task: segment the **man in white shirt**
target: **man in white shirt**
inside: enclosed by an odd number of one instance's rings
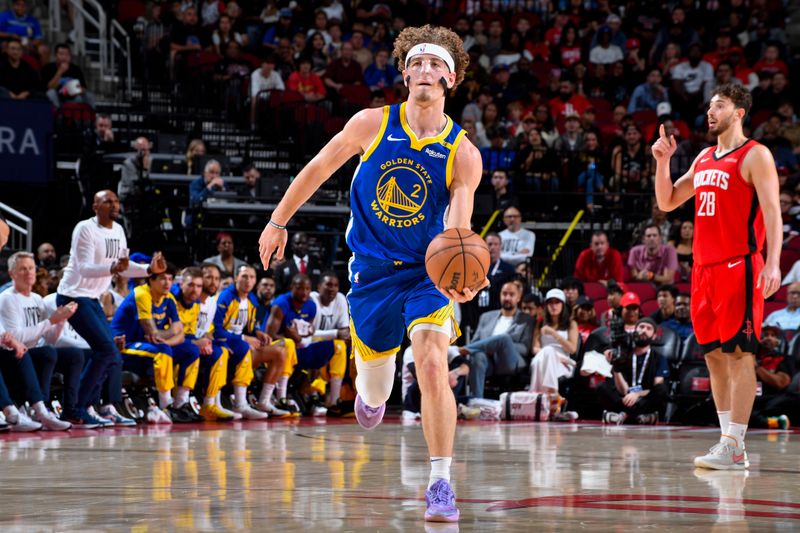
[[[764,325],[776,326],[785,331],[790,330],[797,330],[800,326],[800,282],[794,282],[789,285],[787,293],[787,304],[785,308],[779,309],[771,313],[764,321]]]
[[[671,94],[676,108],[680,111],[682,115],[693,116],[700,110],[704,100],[704,86],[712,82],[714,77],[713,67],[706,61],[702,59],[703,55],[702,45],[695,43],[689,48],[688,60],[677,64],[669,71],[672,81]]]
[[[348,307],[345,296],[339,292],[339,278],[332,270],[322,274],[318,286],[318,290],[311,293],[311,298],[318,308],[313,322],[314,330],[314,340],[330,340],[334,342],[335,352],[330,364],[330,369],[345,367],[347,362],[347,343],[350,339],[350,331],[349,327],[350,319]],[[334,406],[339,399],[344,375],[338,376],[331,373],[325,403],[328,408]],[[337,357],[345,357],[345,365],[339,365],[333,360]],[[324,368],[320,373],[324,380],[324,376],[327,372]]]
[[[109,421],[93,415],[87,410],[91,402],[99,396],[101,387],[108,374],[110,365],[122,365],[122,358],[98,298],[109,288],[113,274],[120,273],[127,278],[147,277],[151,273],[157,274],[166,271],[166,261],[160,252],[155,253],[149,266],[130,262],[125,234],[120,224],[116,222],[120,215],[120,205],[116,194],[109,190],[102,190],[94,196],[93,208],[96,216],[78,223],[73,231],[69,261],[57,291],[56,303],[59,307],[75,301],[77,309],[69,320],[74,329],[91,347],[94,353],[83,371],[74,418],[69,421],[76,425],[109,425]]]
[[[253,71],[251,78],[251,123],[254,127],[257,123],[256,117],[257,105],[260,99],[259,95],[262,91],[285,90],[285,84],[278,71],[275,70],[276,62],[275,58],[271,56],[267,56],[262,62],[260,68]]]
[[[517,282],[509,281],[503,285],[500,293],[501,309],[487,312],[481,315],[475,335],[468,345],[460,349],[461,356],[469,357],[470,363],[469,381],[471,397],[483,398],[486,377],[493,375],[512,375],[525,368],[532,344],[534,321],[532,317],[520,311],[519,306],[522,295],[521,289]]]
[[[535,244],[535,234],[529,230],[521,228],[522,224],[521,212],[515,207],[509,207],[504,212],[503,217],[503,221],[507,228],[500,233],[502,244],[501,259],[515,266],[521,263],[526,262],[532,257]]]
[[[0,416],[0,431],[8,431],[25,432],[36,431],[42,428],[41,424],[30,419],[24,411],[19,411],[12,401],[7,387],[3,378],[4,374],[9,375],[7,370],[0,368],[0,408],[2,412]],[[28,375],[33,374],[33,381],[36,381],[32,363],[29,358],[24,358],[27,348],[10,333],[5,330],[0,321],[0,361],[10,361],[9,357],[18,361],[19,369],[28,368]],[[8,241],[10,230],[1,212],[0,215],[0,252]]]
[[[61,431],[71,429],[71,424],[60,420],[46,408],[45,402],[49,400],[53,372],[58,364],[64,376],[64,412],[70,417],[74,411],[81,370],[83,366],[83,352],[73,348],[56,349],[53,345],[60,335],[66,321],[77,310],[77,304],[71,302],[48,315],[41,295],[31,292],[36,280],[36,266],[33,253],[17,252],[9,258],[8,265],[13,284],[11,288],[0,295],[0,321],[4,328],[28,348],[28,353],[21,358],[32,361],[37,372],[32,376],[20,367],[20,372],[25,398],[32,406],[33,418],[48,430]]]
[[[593,64],[603,64],[607,65],[624,60],[623,52],[619,46],[611,43],[612,33],[611,29],[607,26],[603,26],[598,30],[597,37],[597,45],[590,50],[589,57],[589,62]]]
[[[203,280],[203,289],[199,299],[200,309],[198,315],[195,335],[197,339],[208,339],[212,344],[212,357],[200,357],[200,389],[206,391],[200,413],[206,421],[219,421],[240,420],[242,415],[224,408],[220,401],[220,391],[227,381],[227,372],[229,351],[224,341],[215,339],[213,335],[213,325],[221,279],[221,270],[215,263],[203,263],[201,267]]]

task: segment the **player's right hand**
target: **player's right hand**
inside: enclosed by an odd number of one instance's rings
[[[659,137],[653,145],[651,150],[654,157],[658,162],[667,162],[676,151],[677,145],[673,135],[667,136],[663,123],[659,128]]]
[[[264,270],[269,270],[271,257],[275,254],[278,260],[283,260],[288,237],[288,231],[276,228],[268,223],[265,227],[259,239],[259,253]]]

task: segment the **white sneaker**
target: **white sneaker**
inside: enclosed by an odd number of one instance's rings
[[[240,414],[242,418],[250,420],[264,420],[268,418],[268,414],[264,412],[254,409],[247,404],[240,405],[234,404],[233,407],[233,412]]]
[[[311,412],[311,416],[315,417],[319,417],[326,416],[327,412],[327,408],[324,406],[320,405],[316,405],[312,407]]]
[[[147,422],[153,424],[172,424],[172,421],[168,415],[162,410],[156,406],[150,406],[147,413],[146,418]]]
[[[88,414],[102,423],[102,427],[112,427],[115,425],[113,420],[100,416],[93,405],[90,405],[87,409]]]
[[[101,417],[112,422],[116,426],[136,426],[136,420],[122,416],[116,409],[114,405],[110,404],[101,408],[100,413]]]
[[[290,412],[276,407],[269,403],[262,403],[260,402],[255,404],[255,409],[268,414],[272,418],[285,418],[293,416]]]
[[[49,411],[46,410],[41,414],[34,412],[33,419],[41,424],[43,429],[49,431],[65,431],[72,428],[72,424],[66,421],[62,421]]]
[[[623,425],[627,418],[627,414],[624,412],[619,413],[610,411],[604,411],[602,421],[605,424]]]
[[[16,422],[12,422],[9,418],[6,421],[12,432],[33,432],[42,429],[42,424],[33,420],[22,410],[20,410],[17,416]]]
[[[699,468],[703,468],[715,470],[743,470],[749,467],[749,462],[745,449],[736,447],[734,444],[724,443],[720,442],[711,447],[708,454],[694,458],[694,465]]]

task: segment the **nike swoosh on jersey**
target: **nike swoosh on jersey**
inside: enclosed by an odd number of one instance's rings
[[[405,141],[408,139],[404,138],[395,138],[391,133],[387,138],[388,141]]]
[[[728,263],[728,268],[732,268],[736,266],[742,262],[741,260],[734,263]]]

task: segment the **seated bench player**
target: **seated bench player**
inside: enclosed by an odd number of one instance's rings
[[[175,384],[173,367],[177,365],[181,381],[177,392],[194,388],[199,366],[198,358],[185,352],[175,353],[172,348],[184,342],[183,327],[177,312],[177,304],[169,292],[176,269],[170,264],[164,273],[149,275],[147,284],[138,286],[123,301],[115,313],[110,327],[115,337],[124,336],[123,368],[144,375],[152,368],[156,388],[158,392],[158,406],[150,406],[146,419],[153,423],[172,423],[173,419],[167,413],[172,414],[176,420],[184,420],[182,416],[175,413],[176,409],[173,405],[172,390]]]
[[[288,376],[295,367],[310,370],[319,370],[327,366],[330,377],[340,383],[346,370],[347,352],[345,343],[336,343],[332,340],[314,341],[314,331],[313,322],[317,313],[316,305],[311,298],[311,280],[306,274],[296,274],[292,280],[290,291],[276,298],[267,321],[267,332],[272,338],[281,339],[287,343],[287,356],[286,371]],[[278,391],[285,399],[286,389]],[[325,414],[321,409],[314,414]],[[292,343],[296,349],[291,351]]]

